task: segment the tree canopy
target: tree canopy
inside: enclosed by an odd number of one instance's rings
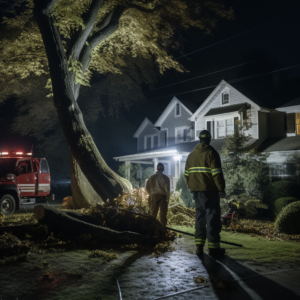
[[[93,72],[103,74],[123,74],[125,66],[131,69],[131,74],[139,74],[129,82],[137,89],[143,78],[145,82],[151,82],[154,74],[149,71],[149,65],[146,61],[154,62],[157,70],[161,73],[168,69],[183,71],[182,67],[168,54],[168,50],[177,45],[174,38],[177,29],[186,29],[190,27],[196,27],[209,35],[217,23],[217,18],[233,18],[232,9],[225,9],[224,5],[214,1],[184,1],[180,0],[126,1],[58,0],[55,4],[52,11],[53,20],[59,31],[68,60],[68,67],[75,72],[75,84],[89,85],[91,77]],[[33,15],[34,0],[26,0],[26,9],[20,14],[12,18],[4,18],[1,32],[0,85],[2,90],[0,102],[12,95],[20,95],[30,83],[23,80],[29,77],[46,74],[48,78],[47,87],[51,90],[51,85],[48,61],[41,34]],[[119,97],[112,97],[111,101],[119,101]],[[128,55],[137,59],[128,61]]]

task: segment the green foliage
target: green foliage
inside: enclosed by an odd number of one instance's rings
[[[154,171],[153,167],[149,167],[145,169],[144,169],[142,173],[142,182],[145,183],[145,180],[150,178],[154,173]]]
[[[195,207],[195,202],[193,198],[193,194],[190,191],[187,185],[185,177],[183,173],[182,173],[176,185],[176,191],[180,191],[181,189],[181,197],[187,207]]]
[[[139,164],[134,164],[136,165],[130,164],[127,166],[126,167],[125,163],[120,165],[118,171],[121,176],[126,179],[132,182],[137,180],[136,178],[136,174],[139,169],[140,169],[141,165]],[[127,178],[127,171],[130,170],[130,178]]]
[[[291,181],[276,181],[274,182],[269,184],[266,190],[263,197],[263,201],[269,205],[271,208],[273,212],[274,210],[274,204],[276,199],[286,197],[294,197],[298,198],[300,194],[300,186],[298,183]]]
[[[282,232],[288,234],[300,234],[300,201],[296,201],[296,202],[291,203],[284,207],[277,217],[274,225],[276,229],[280,232]]]
[[[298,198],[292,197],[284,197],[277,199],[274,203],[274,211],[273,211],[275,215],[276,216],[280,213],[283,208],[289,204],[300,200],[296,199]]]
[[[259,214],[259,210],[264,209],[268,209],[268,205],[267,205],[261,201],[261,200],[254,197],[250,197],[248,194],[244,193],[243,194],[232,196],[230,200],[227,202],[231,202],[237,206],[237,208],[239,215],[249,217],[253,217],[258,215]],[[224,210],[225,203],[223,200],[223,208]]]
[[[226,184],[226,194],[229,196],[245,193],[250,196],[261,198],[266,187],[269,181],[268,172],[269,174],[269,168],[267,161],[268,154],[263,154],[254,149],[249,148],[247,145],[252,138],[250,135],[246,136],[243,131],[243,127],[238,125],[238,130],[235,130],[233,135],[227,137],[225,145],[222,150],[222,166]]]

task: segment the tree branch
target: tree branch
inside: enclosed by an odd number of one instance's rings
[[[82,28],[72,37],[71,42],[66,54],[68,59],[72,54],[73,61],[74,60],[78,60],[78,59],[88,37],[93,28],[98,15],[98,13],[100,9],[103,5],[104,0],[93,0],[89,9],[89,11],[82,16],[84,21],[84,29]]]
[[[148,9],[141,7],[137,5],[130,5],[128,6],[119,6],[115,8],[112,12],[108,14],[105,18],[100,24],[100,30],[93,35],[87,39],[88,45],[84,45],[82,52],[79,58],[79,60],[82,65],[82,69],[83,73],[87,70],[91,59],[91,54],[95,47],[105,40],[119,29],[119,21],[125,11],[133,8],[143,12],[149,13],[153,13],[155,11],[159,10],[162,6],[158,6],[153,9]],[[79,94],[80,84],[77,84],[74,89],[75,93],[75,98],[77,98]]]

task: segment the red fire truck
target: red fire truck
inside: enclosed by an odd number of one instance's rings
[[[22,208],[29,204],[33,204],[38,202],[42,202],[50,198],[54,200],[54,195],[50,195],[50,173],[48,164],[46,158],[33,158],[31,153],[25,153],[21,152],[0,152],[0,209],[3,214],[10,215],[14,213],[14,211]]]

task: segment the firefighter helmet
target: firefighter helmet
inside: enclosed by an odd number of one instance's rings
[[[211,133],[210,135],[209,131],[205,130],[202,130],[199,135],[199,139],[211,139]]]

